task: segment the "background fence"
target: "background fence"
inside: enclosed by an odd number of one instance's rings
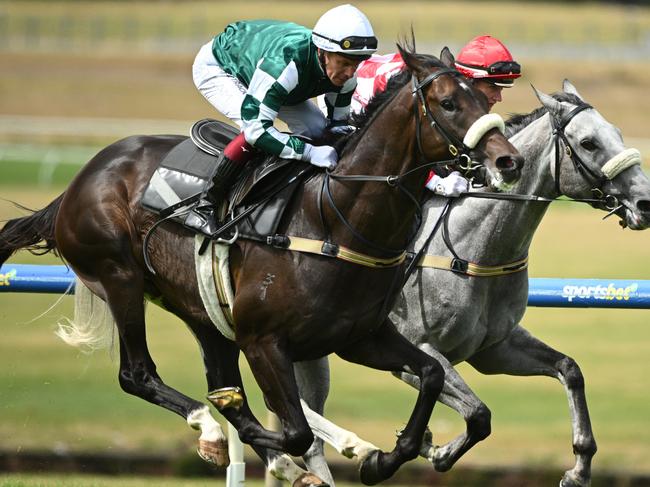
[[[642,5],[629,4],[625,6],[615,4],[595,9],[588,5],[575,8],[574,3],[553,5],[554,12],[544,14],[550,7],[522,2],[499,2],[486,10],[489,14],[476,16],[465,11],[486,9],[481,4],[460,2],[420,2],[402,2],[394,4],[361,0],[358,4],[372,20],[380,40],[380,50],[391,49],[397,34],[396,26],[406,33],[412,24],[425,48],[444,43],[455,49],[478,33],[487,32],[507,40],[509,45],[521,55],[573,59],[647,59],[650,52],[650,19]],[[227,22],[247,18],[271,18],[288,19],[311,26],[317,12],[324,11],[337,2],[287,2],[292,10],[273,8],[272,3],[255,1],[241,3],[227,2],[185,2],[185,8],[170,15],[171,8],[163,3],[139,2],[132,8],[126,8],[117,3],[64,2],[71,8],[43,9],[40,2],[8,2],[0,6],[0,50],[11,51],[122,53],[156,53],[179,54],[194,52],[214,34],[221,31]],[[530,10],[539,10],[534,26],[530,24]]]

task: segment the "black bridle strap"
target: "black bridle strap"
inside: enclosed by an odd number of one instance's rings
[[[594,108],[586,103],[580,103],[559,121],[549,113],[554,130],[555,158],[555,188],[558,195],[562,194],[560,183],[561,156],[560,145],[560,139],[565,143],[567,154],[570,158],[577,172],[581,174],[583,178],[590,180],[593,184],[602,183],[605,178],[598,175],[585,164],[575,152],[571,146],[564,132],[565,128],[577,114],[585,110]]]
[[[414,96],[417,95],[422,109],[422,115],[428,119],[431,128],[436,129],[446,142],[448,146],[450,153],[455,157],[461,154],[466,154],[471,151],[463,142],[448,132],[434,117],[426,102],[422,89],[443,74],[460,75],[459,71],[449,68],[445,68],[430,74],[422,82],[418,82],[414,74],[412,78],[412,83],[413,87],[412,92]],[[424,155],[421,140],[421,128],[418,104],[414,102],[414,113],[416,120],[416,138],[420,153]]]
[[[467,197],[489,199],[523,201],[542,202],[552,203],[553,202],[567,202],[588,203],[593,205],[598,204],[604,204],[607,209],[613,209],[616,201],[609,202],[606,198],[582,198],[560,199],[556,199],[533,195],[529,195],[514,193],[481,192],[466,192],[460,194],[459,197]]]
[[[449,74],[460,75],[460,72],[453,68],[444,68],[429,74],[425,79],[421,81],[416,83],[415,75],[413,78],[413,89],[412,93],[414,94],[419,91],[433,81],[439,77],[445,74]]]
[[[408,280],[415,269],[419,264],[431,241],[438,230],[446,214],[448,214],[452,204],[453,199],[448,198],[430,233],[424,242],[419,251],[412,256],[406,269],[403,278],[403,286]]]

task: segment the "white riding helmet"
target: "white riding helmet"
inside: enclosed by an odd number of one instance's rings
[[[331,9],[324,13],[317,22],[312,32],[312,40],[315,45],[324,51],[335,52],[350,56],[367,58],[377,50],[377,39],[374,35],[372,27],[367,17],[357,8],[349,4],[344,4]]]

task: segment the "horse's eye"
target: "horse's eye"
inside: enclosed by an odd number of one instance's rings
[[[580,143],[583,148],[588,151],[593,151],[597,149],[597,145],[590,139],[583,139]]]
[[[455,107],[454,108],[454,104],[451,100],[447,99],[443,99],[441,103],[441,107],[447,111],[453,111]]]

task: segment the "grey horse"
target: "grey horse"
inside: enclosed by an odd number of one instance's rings
[[[445,385],[439,400],[461,414],[466,423],[466,431],[445,445],[433,446],[429,435],[425,436],[420,453],[439,471],[446,471],[469,449],[490,434],[491,412],[458,374],[452,365],[465,361],[482,373],[555,377],[562,383],[568,396],[573,432],[574,467],[566,472],[560,482],[562,487],[590,485],[591,461],[596,451],[585,395],[583,374],[574,360],[537,339],[519,324],[526,310],[528,289],[527,256],[533,236],[551,201],[561,195],[588,202],[619,217],[622,225],[639,231],[650,226],[650,182],[640,167],[640,154],[634,149],[625,149],[619,130],[585,102],[571,83],[565,79],[562,93],[550,96],[535,90],[543,106],[529,114],[514,117],[507,122],[506,134],[528,162],[512,194],[529,195],[529,199],[508,200],[466,197],[454,201],[446,215],[441,216],[447,200],[434,196],[424,206],[424,222],[415,243],[416,250],[425,245],[424,264],[434,267],[419,267],[406,284],[396,302],[390,317],[401,333],[420,348],[436,358],[445,368]],[[375,454],[373,445],[338,427],[321,416],[329,385],[327,358],[319,361],[296,364],[307,417],[317,437],[330,443],[342,454],[363,461]],[[321,443],[317,440],[305,459],[314,472],[333,483],[325,463]],[[432,228],[440,218],[444,219],[440,230],[427,242]],[[400,378],[416,388],[417,378],[403,373]]]

